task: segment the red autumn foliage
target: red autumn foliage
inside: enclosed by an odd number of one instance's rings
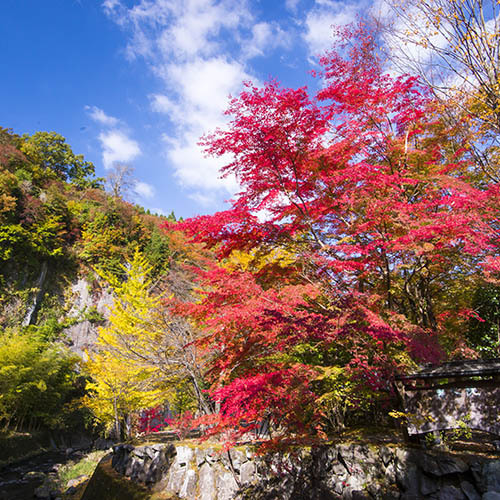
[[[375,41],[362,26],[343,31],[339,45],[322,59],[324,87],[312,98],[306,88],[286,89],[271,81],[262,90],[248,83],[240,96],[231,100],[227,113],[232,119],[226,128],[202,139],[208,154],[234,158],[223,168],[224,175],[235,175],[242,188],[230,210],[185,221],[175,226],[196,241],[214,249],[222,260],[234,250],[284,249],[295,254],[294,278],[263,282],[258,275],[216,268],[199,271],[201,291],[199,302],[178,308],[201,326],[205,334],[199,344],[211,356],[211,394],[222,410],[210,418],[211,432],[228,432],[237,439],[266,419],[280,436],[321,435],[322,412],[318,403],[329,388],[319,375],[325,367],[341,367],[352,389],[350,403],[362,406],[377,392],[389,392],[394,370],[404,364],[402,352],[417,361],[436,360],[444,354],[437,337],[443,334],[439,321],[450,308],[446,293],[456,279],[469,280],[482,261],[492,273],[498,271],[495,188],[479,189],[462,176],[468,167],[467,145],[451,152],[445,123],[438,116],[428,90],[411,75],[394,78],[384,73],[374,53]]]

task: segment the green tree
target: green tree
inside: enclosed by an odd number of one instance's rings
[[[102,183],[101,179],[94,179],[95,167],[91,162],[84,160],[83,155],[75,155],[64,137],[54,132],[36,132],[32,136],[26,135],[23,136],[23,142],[20,149],[32,163],[40,167],[42,175],[47,176],[47,175],[70,182],[81,189],[92,187],[98,187]]]
[[[64,426],[64,417],[63,407],[75,397],[75,383],[77,376],[75,369],[78,358],[61,346],[48,344],[36,335],[9,330],[5,330],[0,333],[0,421],[5,427],[24,428],[28,430],[42,426],[50,428],[59,428]]]
[[[499,353],[500,327],[500,288],[492,284],[487,284],[478,287],[474,293],[472,301],[472,309],[477,315],[472,316],[469,321],[469,328],[466,336],[470,345],[486,358],[498,357]]]

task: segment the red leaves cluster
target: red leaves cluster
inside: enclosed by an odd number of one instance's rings
[[[162,430],[165,426],[165,420],[163,416],[164,410],[161,406],[151,408],[147,409],[142,412],[138,422],[139,432],[144,433],[158,432]]]
[[[264,282],[259,276],[216,268],[199,272],[203,292],[200,301],[183,309],[205,331],[200,344],[211,356],[212,395],[221,405],[220,415],[211,422],[215,431],[230,430],[240,436],[266,419],[287,432],[314,433],[322,416],[314,412],[314,402],[320,393],[314,382],[318,366],[343,366],[351,379],[374,390],[388,390],[391,376],[398,363],[395,354],[405,351],[416,360],[434,360],[443,352],[436,341],[440,319],[450,305],[443,299],[453,279],[470,279],[482,263],[491,274],[499,272],[497,252],[497,187],[475,188],[463,175],[469,165],[467,144],[453,145],[445,123],[438,116],[428,90],[410,75],[393,78],[383,73],[374,52],[375,41],[363,27],[343,31],[339,47],[322,58],[324,87],[311,99],[306,88],[284,90],[274,81],[260,89],[248,84],[240,96],[231,100],[227,114],[233,118],[228,127],[202,139],[208,154],[233,157],[222,172],[234,174],[242,187],[231,210],[189,220],[177,226],[194,240],[214,249],[222,259],[235,250],[283,248],[297,257],[293,278]],[[294,355],[301,345],[317,352],[313,360]]]

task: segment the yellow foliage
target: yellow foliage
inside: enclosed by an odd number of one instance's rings
[[[86,367],[88,373],[93,379],[88,385],[89,394],[83,402],[108,429],[113,428],[117,434],[121,424],[130,413],[161,404],[175,392],[175,385],[179,382],[181,375],[175,364],[165,365],[173,348],[165,344],[166,326],[161,307],[163,297],[159,295],[155,296],[151,293],[152,283],[150,276],[152,268],[144,256],[136,249],[132,262],[122,267],[126,277],[125,281],[120,281],[115,275],[104,271],[96,272],[111,285],[115,295],[114,303],[110,308],[109,325],[100,329],[97,344],[97,352],[90,354]]]
[[[1,167],[0,168],[0,216],[4,213],[9,212],[13,210],[16,204],[16,197],[12,193],[14,187],[17,183],[17,180],[15,176],[7,170]]]
[[[286,268],[296,263],[297,259],[297,254],[291,251],[281,248],[272,248],[271,250],[253,249],[249,252],[245,252],[237,250],[233,251],[227,260],[226,265],[227,268],[236,270],[258,272],[267,267],[272,266],[277,266],[281,268]]]

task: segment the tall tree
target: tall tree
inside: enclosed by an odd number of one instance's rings
[[[39,174],[46,177],[53,177],[61,179],[65,181],[71,182],[80,188],[99,187],[101,180],[94,178],[95,168],[91,162],[84,160],[83,155],[75,155],[70,146],[66,142],[65,138],[55,132],[37,132],[32,135],[24,135],[22,144],[20,149],[32,163],[38,166],[43,170]]]
[[[182,384],[189,393],[192,409],[198,407],[203,411],[204,395],[199,387],[200,377],[194,345],[187,345],[194,340],[192,331],[184,324],[171,318],[165,305],[165,296],[154,292],[152,266],[137,249],[132,261],[122,267],[124,276],[120,277],[110,273],[100,272],[101,276],[110,284],[116,297],[110,310],[109,326],[100,329],[96,353],[90,355],[87,370],[92,379],[88,387],[91,392],[85,401],[97,417],[117,433],[127,421],[130,414],[168,401],[173,410],[182,410],[187,408],[176,408],[177,398],[176,386]]]
[[[266,282],[259,270],[253,274],[213,270],[200,273],[205,287],[199,302],[187,310],[205,329],[204,347],[213,354],[213,393],[222,406],[217,429],[245,431],[239,423],[269,416],[277,430],[280,425],[299,435],[318,432],[318,410],[325,401],[341,400],[338,388],[344,384],[353,390],[348,400],[365,409],[374,396],[389,390],[388,380],[396,367],[411,364],[411,359],[436,359],[441,347],[450,351],[462,347],[464,340],[443,326],[442,317],[464,305],[456,288],[471,288],[479,278],[478,265],[496,246],[495,211],[490,208],[493,191],[476,189],[462,174],[471,166],[465,149],[449,148],[449,127],[440,119],[430,91],[413,76],[391,77],[383,72],[372,35],[362,25],[344,30],[338,47],[322,59],[324,86],[312,99],[305,88],[285,90],[273,81],[260,89],[249,84],[240,96],[231,100],[227,114],[233,117],[226,128],[204,138],[208,154],[233,156],[222,172],[236,175],[242,188],[229,211],[188,220],[180,225],[194,240],[215,248],[222,260],[236,251],[294,253],[291,273]],[[309,421],[296,420],[296,408],[302,408]],[[282,404],[273,399],[272,386]]]
[[[106,184],[112,196],[119,198],[120,197],[127,197],[127,196],[136,184],[136,180],[134,177],[134,168],[125,164],[115,164],[108,174],[106,180]]]

